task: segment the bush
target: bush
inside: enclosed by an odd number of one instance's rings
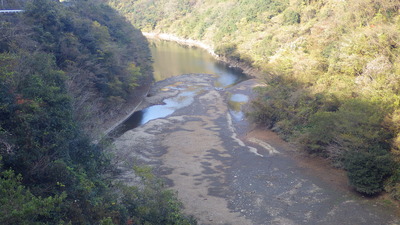
[[[301,18],[299,13],[292,10],[288,10],[286,11],[285,11],[283,15],[284,17],[285,24],[289,25],[298,24],[299,24],[301,20],[300,18]]]
[[[371,195],[377,194],[383,190],[383,183],[385,179],[392,173],[393,164],[388,153],[379,154],[374,152],[358,152],[354,151],[346,155],[345,164],[350,184],[359,192],[364,194]]]
[[[11,170],[7,170],[0,172],[0,224],[43,224],[50,221],[55,222],[59,221],[52,221],[54,219],[54,214],[59,212],[61,203],[66,197],[65,193],[45,198],[34,196],[22,183],[22,175],[17,175]],[[1,162],[1,155],[0,157],[0,164]]]
[[[165,189],[163,181],[154,175],[151,167],[139,167],[135,166],[134,168],[136,175],[140,176],[143,186],[141,187],[121,185],[119,188],[122,194],[121,198],[122,202],[128,213],[130,218],[137,224],[168,224],[170,225],[175,224],[186,225],[197,224],[196,220],[192,217],[188,217],[182,213],[183,204],[177,199],[176,195],[173,191]]]

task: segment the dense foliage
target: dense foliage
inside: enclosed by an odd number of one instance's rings
[[[143,85],[151,81],[151,67],[150,52],[147,46],[147,41],[142,35],[120,16],[103,4],[92,4],[87,1],[69,1],[63,4],[52,1],[46,2],[34,1],[36,4],[28,4],[26,12],[23,17],[23,21],[17,26],[7,21],[10,16],[3,16],[5,20],[0,25],[3,32],[0,36],[8,42],[2,42],[3,51],[13,52],[17,49],[24,49],[29,52],[40,51],[53,54],[57,67],[65,72],[68,79],[66,83],[68,91],[72,96],[75,118],[85,123],[85,129],[93,131],[101,120],[117,110],[132,96],[139,85]]]
[[[109,0],[111,5],[125,14],[137,26],[145,31],[165,33],[170,33],[183,37],[201,40],[214,47],[217,54],[255,67],[268,74],[265,87],[258,88],[259,98],[254,101],[254,112],[250,113],[254,120],[280,133],[286,138],[297,142],[308,152],[330,158],[334,165],[347,169],[351,184],[362,193],[373,194],[381,191],[385,187],[395,199],[400,199],[400,171],[398,166],[400,161],[400,131],[399,127],[400,101],[400,2],[391,0],[348,0],[344,1],[330,0],[227,0],[223,1],[211,0],[200,1],[194,0],[157,0],[151,1]]]
[[[173,193],[164,190],[161,183],[147,173],[141,172],[143,183],[140,187],[127,187],[108,178],[116,172],[107,153],[102,145],[95,145],[82,130],[82,123],[76,119],[82,111],[78,102],[85,104],[92,100],[102,102],[98,110],[104,109],[103,105],[115,106],[118,101],[122,101],[131,96],[136,86],[141,85],[151,71],[149,67],[147,43],[139,31],[134,29],[109,7],[89,1],[70,1],[68,5],[49,0],[34,0],[26,6],[26,12],[19,14],[0,15],[0,211],[0,224],[189,224],[194,222],[181,214],[181,206]]]

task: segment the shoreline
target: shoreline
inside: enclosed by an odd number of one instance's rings
[[[118,122],[113,125],[106,130],[103,134],[105,136],[107,136],[119,126],[132,116],[132,114],[136,112],[138,109],[141,110],[140,106],[142,105],[144,101],[146,96],[147,96],[153,85],[153,83],[149,85],[148,84],[147,91],[143,94],[142,94],[141,98],[135,100],[139,100],[139,102],[135,101],[135,102],[132,106],[136,105],[132,110],[128,111],[128,112],[125,116],[118,120]]]
[[[151,39],[157,39],[169,41],[173,41],[178,43],[184,45],[191,47],[196,47],[201,48],[205,50],[210,54],[215,57],[219,59],[220,57],[214,52],[213,47],[202,42],[197,40],[181,38],[172,34],[164,33],[163,33],[141,32],[146,38]]]
[[[193,86],[203,88],[208,91],[197,91],[192,103],[184,108],[177,114],[155,120],[125,133],[114,141],[114,153],[122,171],[126,171],[118,178],[128,184],[135,184],[135,175],[131,169],[133,164],[154,166],[155,175],[165,179],[168,188],[177,192],[180,200],[184,205],[186,214],[195,216],[201,224],[259,224],[266,219],[266,208],[272,217],[269,222],[278,221],[305,221],[312,223],[323,223],[329,221],[320,218],[329,218],[337,224],[341,223],[341,219],[348,209],[357,210],[357,215],[351,218],[362,221],[363,215],[373,219],[369,214],[375,205],[383,207],[376,214],[379,218],[375,221],[393,221],[391,212],[380,213],[385,210],[380,199],[365,199],[348,188],[343,172],[327,166],[325,162],[292,152],[291,145],[280,138],[275,132],[254,129],[244,124],[243,136],[238,136],[238,128],[228,115],[229,111],[226,99],[226,92],[244,94],[250,96],[257,80],[249,80],[241,83],[222,92],[218,90],[205,88],[213,84],[213,80],[206,77],[188,74],[169,78],[153,85],[151,99],[147,98],[145,102],[153,103],[185,91]],[[298,214],[285,214],[287,205],[297,209],[301,205],[308,210]],[[268,144],[280,153],[272,156],[269,148],[257,143],[251,143],[252,138]],[[315,211],[312,218],[306,216],[308,211],[316,208],[323,209]],[[178,91],[170,85],[180,82]],[[244,199],[250,203],[257,202],[256,208],[253,204],[243,204]],[[273,213],[278,212],[285,217]],[[250,150],[256,148],[256,153]]]
[[[135,111],[140,110],[144,100],[146,96],[149,92],[154,83],[153,81],[147,82],[133,94],[130,100],[126,102],[121,106],[116,106],[120,109],[109,113],[103,117],[103,125],[98,126],[96,130],[91,131],[93,135],[92,138],[94,144],[98,144],[102,139],[106,137],[115,129],[129,118]]]

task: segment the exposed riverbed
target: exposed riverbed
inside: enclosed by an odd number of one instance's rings
[[[307,162],[308,158],[304,157],[297,153],[294,147],[283,141],[272,132],[255,129],[243,116],[243,111],[254,94],[251,89],[259,83],[255,80],[232,79],[231,83],[222,83],[220,74],[206,74],[213,71],[192,71],[203,74],[173,75],[156,83],[142,103],[136,116],[136,120],[121,130],[115,137],[115,155],[123,174],[119,178],[128,183],[135,183],[137,179],[131,168],[136,163],[154,166],[156,173],[165,179],[170,188],[176,190],[185,207],[185,211],[199,219],[200,224],[399,224],[399,220],[390,208],[386,208],[377,201],[365,199],[353,193],[347,188],[341,172],[324,167],[317,172],[315,164]],[[176,58],[174,54],[164,54],[171,58]],[[181,57],[188,59],[190,54]],[[172,66],[171,62],[164,64]]]

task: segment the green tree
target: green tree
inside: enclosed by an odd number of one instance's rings
[[[383,190],[383,185],[385,180],[388,176],[392,174],[393,170],[393,163],[391,159],[389,154],[377,152],[361,152],[353,151],[346,156],[345,165],[349,179],[350,183],[358,192],[363,193],[369,195],[373,195],[378,193]]]
[[[54,213],[59,213],[62,202],[66,197],[65,193],[44,198],[34,196],[26,187],[22,185],[22,175],[17,175],[11,170],[0,171],[0,224],[42,224],[54,220]]]

